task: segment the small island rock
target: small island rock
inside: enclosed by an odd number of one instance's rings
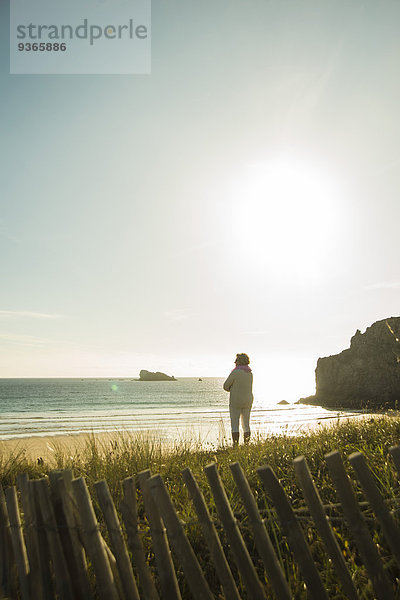
[[[173,376],[169,376],[164,373],[160,372],[152,372],[145,370],[141,370],[139,376],[139,380],[142,381],[176,381],[176,378]]]
[[[359,329],[351,339],[350,347],[339,354],[318,359],[316,370],[316,393],[312,396],[300,399],[300,403],[319,405],[328,408],[340,408],[375,409],[400,407],[400,317],[391,317],[376,322],[365,330],[363,334]]]
[[[278,402],[278,405],[288,405],[289,403],[289,402],[285,400],[280,400],[282,401]]]

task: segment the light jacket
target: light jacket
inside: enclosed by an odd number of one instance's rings
[[[230,400],[229,405],[236,408],[247,407],[251,407],[253,400],[252,386],[253,382],[253,376],[252,372],[248,372],[241,369],[235,368],[230,374],[223,385],[224,390],[230,392]]]

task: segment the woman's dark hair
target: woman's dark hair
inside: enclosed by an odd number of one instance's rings
[[[239,365],[248,365],[250,362],[249,356],[246,354],[244,353],[240,353],[236,355],[235,363]]]

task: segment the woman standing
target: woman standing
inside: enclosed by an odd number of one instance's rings
[[[235,366],[223,385],[224,390],[229,391],[230,395],[229,405],[231,422],[232,438],[234,444],[239,443],[239,417],[241,417],[242,426],[244,434],[244,442],[248,442],[250,438],[250,414],[253,401],[253,395],[252,391],[253,377],[252,372],[249,366],[250,360],[247,354],[242,353],[236,355]]]

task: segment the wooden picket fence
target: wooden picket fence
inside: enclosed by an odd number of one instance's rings
[[[204,468],[219,519],[217,527],[198,484],[190,469],[185,469],[182,474],[211,558],[220,590],[212,592],[161,476],[145,471],[122,481],[123,497],[119,507],[124,527],[124,533],[106,481],[95,482],[95,491],[108,533],[108,545],[103,537],[84,478],[73,479],[72,471],[51,471],[48,478],[29,480],[26,474],[19,475],[16,487],[0,488],[0,597],[16,600],[140,600],[180,600],[182,596],[175,565],[184,576],[192,598],[200,600],[217,598],[262,600],[272,595],[266,591],[265,579],[277,599],[290,600],[292,593],[241,464],[236,462],[229,466],[245,511],[253,542],[265,569],[263,578],[252,560],[229,501],[215,462]],[[391,580],[377,550],[339,453],[335,450],[325,457],[340,503],[341,510],[372,586],[374,598],[385,600],[399,596],[398,582]],[[272,468],[263,465],[257,472],[278,516],[281,530],[299,567],[308,596],[315,600],[329,598],[299,519]],[[294,459],[294,469],[315,527],[323,543],[344,598],[358,599],[364,592],[357,590],[304,457]],[[354,452],[349,459],[395,560],[400,568],[400,528],[389,509],[362,454]],[[137,493],[142,497],[150,534],[155,566],[151,568],[146,556],[138,520]],[[218,531],[221,527],[236,567],[233,575]],[[389,449],[400,478],[400,446]]]

